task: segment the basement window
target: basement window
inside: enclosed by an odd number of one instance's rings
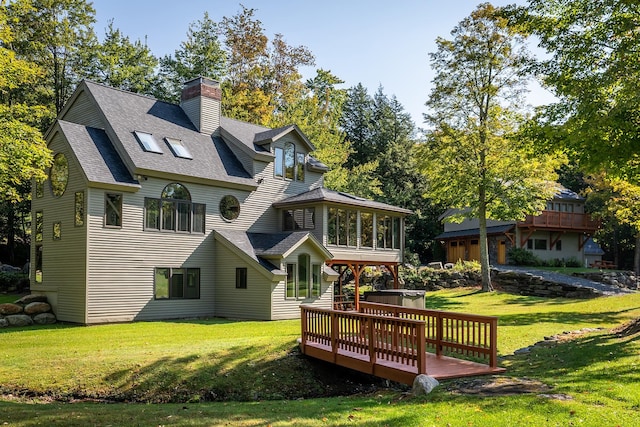
[[[191,159],[193,158],[189,151],[183,144],[180,140],[172,138],[166,137],[165,139],[171,150],[175,156],[180,158]]]
[[[140,143],[143,147],[144,151],[148,152],[152,152],[162,154],[163,152],[158,144],[152,134],[147,133],[139,131],[133,131]]]

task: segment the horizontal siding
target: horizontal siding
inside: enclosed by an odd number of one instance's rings
[[[255,269],[261,267],[254,263],[249,264],[219,244],[215,259],[216,281],[215,285],[216,315],[220,317],[265,320],[270,320],[271,306],[271,292],[274,285],[262,274]],[[235,284],[236,267],[247,267],[247,289],[236,289]]]
[[[579,240],[582,234],[571,232],[564,232],[560,238],[562,250],[558,251],[554,246],[554,250],[550,250],[551,234],[547,231],[539,231],[532,234],[528,239],[543,239],[547,241],[547,250],[530,250],[534,255],[543,260],[564,259],[574,258],[583,263],[584,261],[584,251],[579,248]],[[519,246],[523,231],[518,228],[515,242]],[[552,233],[553,237],[557,237],[557,233]],[[527,248],[526,241],[524,247]]]
[[[72,105],[68,106],[68,110],[61,119],[70,122],[101,129],[105,128],[104,122],[100,116],[94,104],[91,100],[86,92],[81,92],[77,97]]]
[[[35,268],[32,268],[32,290],[50,295],[53,310],[59,320],[84,324],[86,302],[85,295],[87,246],[86,242],[87,226],[76,227],[74,217],[75,191],[84,191],[86,186],[77,161],[61,133],[56,133],[48,146],[54,154],[64,153],[68,161],[69,180],[65,191],[61,197],[53,197],[49,179],[44,185],[44,194],[42,198],[34,197],[32,203],[33,219],[36,211],[43,211],[43,284],[35,283]],[[61,240],[53,240],[53,225],[56,221],[61,223]],[[31,258],[35,267],[35,246],[40,243],[33,240]],[[85,207],[87,195],[85,190]]]
[[[163,187],[171,182],[150,179],[143,182],[143,189],[136,194],[123,193],[123,225],[121,229],[104,228],[103,223],[105,191],[93,189],[89,210],[90,222],[90,259],[88,303],[89,323],[113,321],[143,320],[214,316],[214,272],[211,267],[214,254],[213,236],[209,227],[205,234],[143,231],[144,197],[160,197]],[[200,299],[170,300],[154,300],[154,271],[156,267],[183,267],[200,268],[201,279]],[[206,187],[189,185],[193,203],[203,203],[207,196]],[[207,221],[211,222],[208,214]]]
[[[301,299],[286,299],[286,281],[282,281],[277,284],[272,294],[272,320],[291,319],[295,319],[300,317],[300,304],[311,305],[318,308],[324,308],[329,309],[332,307],[333,295],[333,282],[326,282],[321,279],[321,287],[320,296],[311,298]],[[281,268],[286,272],[286,263],[292,263],[297,264],[299,255],[305,253],[310,255],[310,263],[323,265],[325,261],[321,255],[315,251],[308,241],[290,254],[282,263]]]

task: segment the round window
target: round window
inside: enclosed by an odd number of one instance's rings
[[[59,197],[63,195],[67,187],[69,171],[68,170],[68,162],[66,156],[61,153],[57,153],[54,157],[50,172],[50,180],[51,184],[52,192],[54,196]]]
[[[239,201],[235,197],[230,195],[226,195],[221,199],[220,204],[220,212],[223,218],[230,221],[235,220],[239,216],[240,210],[240,206]]]

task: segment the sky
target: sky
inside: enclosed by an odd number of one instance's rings
[[[363,0],[221,0],[154,0],[93,0],[97,21],[93,27],[102,41],[109,20],[132,40],[145,41],[155,56],[160,57],[174,52],[185,38],[190,23],[200,20],[206,11],[214,22],[238,14],[242,5],[256,10],[254,17],[262,22],[265,33],[271,41],[274,34],[281,34],[290,46],[304,45],[314,54],[316,66],[301,70],[304,78],[312,78],[318,68],[329,70],[345,82],[341,87],[350,88],[361,82],[372,96],[381,86],[387,96],[395,96],[419,127],[423,127],[423,119],[434,73],[430,69],[428,54],[436,51],[436,37],[450,38],[450,31],[475,9],[481,0],[403,0],[387,1]],[[527,101],[534,106],[550,102],[554,97],[534,84]],[[495,7],[511,3],[526,4],[526,0],[492,0]]]

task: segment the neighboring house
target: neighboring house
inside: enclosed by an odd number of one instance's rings
[[[382,264],[397,268],[403,257],[405,217],[407,210],[323,189],[323,175],[328,168],[310,155],[315,146],[295,125],[272,129],[221,117],[221,91],[218,82],[200,77],[185,84],[180,106],[85,81],[81,83],[45,137],[55,157],[46,183],[36,183],[33,196],[32,293],[45,294],[59,320],[87,324],[107,322],[213,316],[249,319],[284,319],[300,317],[300,303],[329,309],[333,302],[333,284],[339,274],[328,265]]]
[[[540,215],[534,216],[529,215],[523,222],[487,220],[487,232],[490,264],[507,264],[507,251],[513,247],[523,248],[529,250],[542,260],[566,259],[576,259],[582,264],[589,263],[592,258],[590,249],[585,251],[588,242],[593,242],[590,238],[598,227],[598,222],[594,220],[584,211],[585,199],[572,191],[560,186],[557,194],[547,205]],[[434,238],[443,243],[446,249],[447,262],[456,262],[460,260],[480,260],[479,238],[479,223],[477,219],[464,220],[460,223],[447,222],[446,218],[454,214],[455,210],[449,210],[439,218],[444,221],[444,232]]]

